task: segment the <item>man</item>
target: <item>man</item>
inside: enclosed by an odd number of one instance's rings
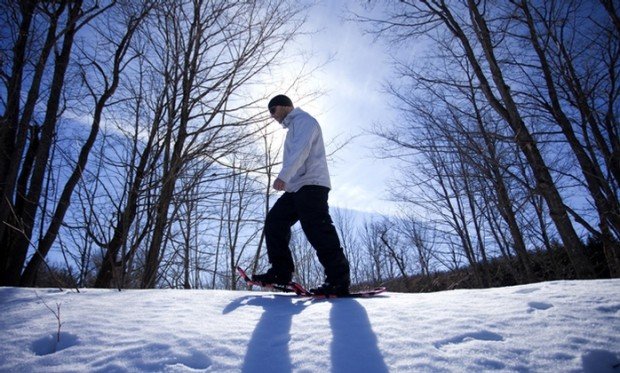
[[[284,144],[283,163],[281,171],[273,184],[274,189],[285,192],[276,202],[267,215],[264,230],[269,260],[271,267],[266,273],[253,276],[253,280],[264,283],[287,284],[291,281],[294,270],[294,265],[289,245],[292,226],[299,220],[306,237],[316,251],[319,261],[323,265],[326,277],[323,285],[310,291],[316,294],[339,295],[348,294],[350,284],[349,263],[345,256],[328,210],[328,194],[331,186],[321,128],[314,118],[299,108],[294,108],[292,101],[286,95],[277,95],[270,100],[268,107],[271,116],[288,130]]]

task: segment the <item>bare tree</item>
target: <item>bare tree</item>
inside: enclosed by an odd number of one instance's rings
[[[228,161],[237,149],[251,144],[266,122],[264,112],[255,108],[265,97],[254,98],[251,84],[260,81],[303,23],[302,7],[285,1],[266,2],[216,3],[204,1],[103,2],[85,1],[41,1],[7,2],[0,4],[3,19],[14,37],[1,40],[2,53],[10,57],[11,64],[2,65],[3,109],[0,131],[0,265],[3,284],[33,284],[38,268],[64,229],[82,251],[74,259],[79,262],[83,281],[89,268],[97,266],[96,287],[119,286],[154,287],[163,274],[170,273],[169,283],[190,286],[190,245],[194,248],[195,262],[199,261],[198,238],[206,218],[198,212],[198,206],[212,208],[217,199],[205,193],[205,185],[221,183],[221,177],[206,174],[211,167],[234,168]],[[78,154],[57,145],[63,135],[61,126],[65,113],[91,118],[90,132],[85,135]],[[92,150],[100,148],[94,171],[88,161]],[[71,215],[70,206],[76,197],[80,202],[80,213]],[[234,179],[255,182],[245,169]],[[30,248],[35,250],[23,274],[21,274]],[[254,204],[246,201],[237,205],[244,212]],[[194,262],[196,284],[202,269]],[[102,250],[92,256],[93,243]],[[80,84],[65,84],[76,76]],[[102,128],[107,139],[98,139]],[[182,272],[178,266],[178,259],[183,258]],[[65,216],[79,217],[67,223]],[[81,42],[81,37],[98,43]],[[37,108],[43,102],[44,114]],[[56,149],[62,157],[54,159]]]
[[[267,125],[260,131],[263,148],[263,159],[261,164],[261,168],[264,168],[264,174],[266,178],[264,186],[264,216],[266,216],[271,206],[271,195],[274,191],[270,188],[274,179],[274,167],[278,164],[277,161],[281,153],[282,148],[282,144],[276,146],[274,143],[274,137]],[[257,273],[261,256],[263,256],[262,250],[265,239],[264,235],[264,231],[261,231],[260,238],[258,243],[256,252],[254,256],[251,273],[253,274]]]
[[[515,4],[528,31],[523,37],[528,40],[537,57],[538,68],[544,79],[539,83],[532,78],[532,82],[541,86],[538,99],[541,109],[548,112],[561,131],[574,154],[599,217],[600,237],[604,246],[610,271],[615,276],[620,275],[620,204],[617,192],[620,180],[620,162],[618,158],[620,146],[617,120],[614,109],[618,102],[617,74],[620,70],[620,50],[616,47],[620,39],[611,26],[593,19],[594,33],[590,27],[586,35],[574,25],[583,20],[586,9],[577,2],[567,2],[560,5],[536,8],[524,0]],[[576,109],[580,116],[570,115],[571,110]],[[583,54],[592,60],[585,61],[581,60]],[[596,64],[589,61],[601,61]]]
[[[405,287],[409,287],[408,281],[406,281],[408,277],[408,259],[411,255],[408,251],[406,246],[402,245],[399,239],[399,236],[395,234],[394,224],[387,219],[385,219],[379,223],[378,228],[379,237],[384,246],[386,253],[385,255],[389,258],[389,262],[394,264],[398,270],[394,274],[390,264],[390,277],[400,277],[405,280]]]
[[[436,71],[425,70],[427,74],[438,76],[426,80],[444,87],[452,87],[450,94],[461,94],[463,89],[470,87],[475,94],[469,97],[480,97],[484,99],[479,106],[489,106],[499,118],[507,124],[516,145],[526,160],[535,181],[534,191],[543,197],[549,209],[549,214],[566,249],[575,270],[582,277],[592,276],[592,268],[585,256],[581,242],[571,222],[569,213],[575,216],[567,206],[554,177],[541,142],[544,138],[536,126],[536,120],[543,118],[530,110],[540,86],[523,85],[522,75],[531,71],[532,58],[530,53],[515,53],[516,50],[526,52],[515,33],[516,28],[514,14],[519,9],[510,5],[503,6],[490,1],[470,1],[460,4],[437,1],[403,2],[390,7],[391,16],[383,20],[358,19],[375,26],[374,31],[380,34],[390,33],[394,40],[402,41],[419,38],[437,45],[441,53],[435,54],[442,59],[433,67],[440,68]],[[515,240],[521,263],[526,266],[527,261],[522,243]],[[511,221],[512,238],[519,238],[520,234],[516,229],[517,225]],[[511,205],[504,194],[497,194],[505,207]],[[508,221],[513,219],[509,210],[504,207],[503,218]],[[463,72],[470,72],[474,80],[469,82],[462,78]],[[404,104],[409,105],[414,101],[409,98],[403,98]],[[454,66],[461,75],[447,69]],[[495,185],[496,192],[501,191],[501,185]],[[542,121],[549,128],[553,123]],[[525,6],[525,2],[520,2],[521,9]]]
[[[364,267],[364,272],[361,282],[381,283],[390,277],[387,272],[386,259],[386,252],[384,244],[381,240],[380,227],[376,221],[365,221],[360,229],[360,249],[364,250],[367,261]]]
[[[434,250],[433,246],[434,242],[433,231],[427,227],[415,217],[410,214],[400,217],[398,220],[398,224],[396,227],[400,235],[404,237],[408,245],[415,249],[415,255],[411,255],[417,262],[420,274],[427,277],[430,276],[431,272],[433,255]]]
[[[135,10],[130,10],[129,14],[120,16],[125,18],[126,26],[121,35],[114,35],[108,38],[114,41],[119,40],[111,60],[111,71],[107,72],[103,66],[96,60],[90,61],[100,73],[103,82],[102,92],[98,93],[98,87],[90,86],[88,79],[84,81],[95,104],[91,128],[87,139],[80,151],[77,163],[64,187],[56,209],[53,214],[51,222],[43,238],[39,241],[38,248],[26,267],[21,280],[22,285],[34,285],[35,275],[41,263],[48,253],[57,236],[61,225],[71,202],[73,192],[86,167],[91,150],[98,136],[104,110],[118,87],[122,71],[127,65],[132,56],[128,54],[130,43],[135,32],[151,9],[151,5],[147,2],[144,7]]]
[[[333,220],[341,242],[350,265],[351,279],[351,283],[356,283],[361,282],[363,264],[363,256],[361,251],[356,227],[357,223],[355,213],[351,210],[340,208],[335,208],[333,211]]]
[[[14,30],[19,30],[13,48],[12,70],[6,81],[7,105],[1,119],[1,138],[2,148],[0,159],[1,181],[0,224],[0,265],[2,269],[2,283],[15,285],[19,282],[22,270],[32,239],[34,224],[39,208],[45,177],[48,171],[50,155],[61,114],[65,109],[62,101],[66,91],[65,83],[74,51],[74,44],[77,34],[96,17],[109,10],[116,3],[112,2],[101,7],[97,4],[81,1],[52,2],[27,1],[5,8],[16,17],[8,17],[11,23],[20,22]],[[61,223],[65,208],[75,183],[82,174],[78,170],[68,183],[63,197],[57,207],[47,241],[53,241],[57,225]],[[35,65],[26,103],[22,111],[21,105],[27,66]],[[42,122],[38,124],[40,115],[35,115],[35,106],[40,99],[46,101]],[[46,253],[38,253],[25,282],[32,283],[32,272]],[[77,163],[85,164],[90,148],[88,140]],[[48,62],[52,49],[57,49],[53,63]],[[44,85],[49,84],[49,90],[43,91]],[[46,30],[45,36],[38,32],[42,29]],[[43,242],[42,250],[49,245]],[[96,138],[97,129],[91,135]],[[44,82],[44,76],[51,77]],[[27,60],[28,56],[34,59]]]
[[[140,287],[152,287],[169,272],[174,279],[170,282],[188,284],[178,276],[188,279],[190,266],[204,271],[211,270],[216,279],[218,254],[214,252],[215,270],[185,260],[185,270],[178,269],[179,258],[188,258],[189,242],[198,243],[197,234],[206,237],[206,215],[190,223],[186,209],[211,208],[221,199],[205,192],[209,187],[213,191],[221,187],[222,179],[231,176],[226,170],[234,167],[228,162],[231,154],[251,143],[265,118],[263,111],[254,110],[258,100],[247,100],[249,83],[258,81],[294,34],[298,22],[304,21],[297,16],[302,8],[283,2],[264,4],[259,2],[227,3],[161,1],[157,4],[139,37],[140,57],[133,66],[133,73],[123,86],[128,97],[115,108],[120,114],[116,131],[117,147],[106,149],[105,159],[108,172],[117,172],[116,181],[98,181],[105,193],[95,199],[103,206],[115,206],[113,214],[103,217],[89,226],[89,234],[102,249],[102,261],[96,283],[97,287],[110,287],[117,271],[122,276],[141,277]],[[181,225],[195,233],[183,231],[184,243],[170,233],[179,231]],[[124,188],[110,187],[111,182]],[[130,120],[126,113],[134,113]],[[125,281],[116,281],[121,287]],[[191,167],[201,164],[198,170]],[[133,127],[126,126],[131,120]],[[200,249],[195,247],[196,256]]]
[[[239,265],[240,260],[247,248],[262,231],[262,220],[257,217],[257,207],[260,213],[262,213],[261,204],[257,202],[257,198],[261,197],[257,182],[251,178],[248,173],[240,174],[236,173],[233,167],[234,176],[226,181],[228,182],[225,188],[229,193],[227,194],[229,198],[225,205],[226,239],[228,252],[229,262],[228,270],[231,275],[232,280],[230,288],[236,290],[236,272],[235,268]]]
[[[289,245],[294,263],[295,263],[295,273],[297,281],[303,284],[309,288],[311,287],[320,285],[320,279],[324,279],[324,271],[323,267],[318,261],[315,250],[307,239],[299,223],[292,227],[291,238]]]
[[[264,9],[256,2],[236,3],[219,3],[215,4],[198,2],[182,4],[171,2],[164,9],[160,18],[163,28],[169,32],[161,37],[165,42],[165,60],[170,62],[166,71],[168,101],[162,172],[162,184],[158,199],[153,232],[146,258],[142,287],[153,287],[156,283],[156,276],[169,208],[177,180],[188,157],[200,155],[214,159],[218,159],[236,148],[245,139],[224,136],[236,127],[246,126],[249,121],[233,116],[248,104],[233,107],[231,97],[240,87],[265,69],[291,34],[280,34],[281,30],[288,25],[296,10],[281,3],[270,4]]]
[[[487,20],[481,10],[481,5],[469,0],[467,4],[473,33],[473,37],[469,37],[452,12],[445,3],[435,4],[425,2],[426,9],[448,26],[453,34],[460,42],[478,80],[482,91],[490,104],[496,111],[511,127],[515,135],[516,142],[526,158],[532,170],[538,192],[544,196],[557,229],[577,273],[584,277],[589,277],[592,273],[592,269],[585,256],[580,240],[573,227],[562,198],[554,182],[550,172],[533,136],[528,128],[510,89],[498,58],[498,51],[494,44]],[[484,58],[479,58],[475,52],[470,38],[477,41],[484,54]],[[482,62],[488,64],[488,72],[485,72]],[[491,82],[495,83],[493,88]]]

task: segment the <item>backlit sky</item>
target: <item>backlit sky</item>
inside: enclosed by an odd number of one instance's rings
[[[390,59],[386,48],[363,33],[361,24],[345,21],[346,7],[357,8],[357,1],[320,1],[310,9],[306,29],[317,31],[310,36],[301,37],[292,47],[312,53],[314,63],[320,64],[331,56],[331,61],[313,74],[305,84],[315,87],[302,87],[303,92],[318,88],[326,92],[312,102],[297,102],[296,92],[286,92],[297,106],[308,112],[318,120],[322,128],[325,144],[342,142],[347,137],[357,136],[350,144],[336,153],[329,163],[332,185],[330,196],[330,205],[345,208],[376,213],[389,213],[395,210],[388,200],[387,183],[392,176],[391,162],[374,158],[377,139],[366,133],[374,123],[383,123],[393,120],[394,114],[388,106],[387,95],[382,92],[382,84],[390,75],[389,65]],[[290,65],[291,70],[301,69],[302,61]]]

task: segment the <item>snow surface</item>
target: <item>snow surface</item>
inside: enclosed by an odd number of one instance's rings
[[[131,290],[123,291],[84,289],[80,292],[43,289],[0,288],[0,372],[118,372],[132,371],[298,372],[382,372],[467,371],[572,372],[620,372],[620,279],[583,281],[560,281],[482,290],[459,290],[422,294],[389,293],[369,299],[312,300],[265,292],[194,290]],[[56,313],[59,305],[62,325],[58,344]]]

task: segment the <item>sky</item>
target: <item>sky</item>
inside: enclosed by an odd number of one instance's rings
[[[0,372],[333,372],[470,372],[491,371],[514,372],[576,372],[617,373],[620,367],[620,279],[579,281],[556,281],[493,289],[459,290],[417,294],[389,293],[368,299],[346,299],[316,300],[260,291],[176,290],[127,290],[81,289],[80,293],[70,290],[15,288],[0,288]]]
[[[312,114],[320,123],[328,150],[348,138],[354,138],[348,145],[334,154],[329,163],[332,185],[329,205],[371,213],[389,214],[395,212],[395,205],[388,201],[389,195],[387,187],[388,180],[393,177],[393,161],[376,159],[377,138],[368,133],[373,125],[394,120],[395,114],[389,107],[388,96],[382,92],[382,86],[390,75],[390,58],[388,49],[369,35],[365,35],[360,24],[344,20],[348,9],[359,9],[358,1],[318,1],[309,11],[305,30],[313,31],[312,35],[299,38],[290,47],[312,54],[312,62],[318,65],[329,59],[328,63],[312,74],[302,91],[321,90],[325,93],[310,102],[295,105]],[[303,62],[290,62],[290,71],[298,70]],[[286,92],[295,103],[295,92]]]

